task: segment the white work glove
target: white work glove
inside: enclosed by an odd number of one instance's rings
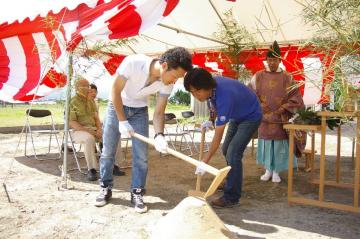
[[[207,131],[213,128],[213,123],[210,121],[204,121],[201,125],[201,129],[205,128],[206,132]]]
[[[202,162],[201,163],[199,166],[198,165],[195,171],[195,174],[198,174],[202,176],[207,172],[203,169],[204,165],[208,165],[206,163]]]
[[[119,121],[119,131],[121,135],[121,137],[130,138],[133,133],[134,135],[134,130],[131,125],[130,125],[128,121]]]
[[[157,151],[161,153],[165,153],[166,155],[167,151],[168,144],[163,135],[160,134],[156,136],[154,140],[154,146]]]

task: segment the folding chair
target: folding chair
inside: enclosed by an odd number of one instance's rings
[[[68,136],[68,144],[70,143],[71,149],[72,150],[67,152],[71,153],[72,151],[77,167],[78,171],[83,174],[87,174],[87,168],[85,167],[82,168],[80,165],[79,160],[79,158],[84,158],[84,156],[82,156],[78,155],[78,151],[79,153],[81,149],[81,143],[79,149],[76,149],[74,140],[72,139],[72,135],[73,129],[69,129]],[[69,145],[65,145],[65,132],[63,135],[62,142],[63,147],[69,147],[67,146]],[[71,171],[76,170],[76,168],[74,169],[70,169],[67,171]],[[82,169],[86,169],[84,173],[82,170]]]
[[[188,135],[191,139],[191,135],[189,133],[182,130],[180,122],[176,118],[175,114],[171,113],[165,113],[165,118],[164,137],[168,137],[170,145],[176,151],[176,147],[177,137],[181,137],[180,142],[179,150],[182,151],[182,144],[184,140],[186,147],[184,150],[188,150],[189,152],[188,156],[190,156],[193,154],[190,143],[189,143],[186,138]],[[175,119],[176,126],[175,131],[173,130],[169,130],[169,128],[165,125],[168,124]],[[173,142],[171,137],[175,137]]]
[[[28,134],[31,139],[31,141],[34,153],[34,157],[38,160],[42,160],[46,159],[40,159],[39,156],[43,156],[45,157],[50,154],[52,137],[56,137],[55,138],[57,144],[58,152],[58,157],[54,158],[45,158],[47,159],[60,159],[61,157],[61,150],[59,142],[57,135],[59,134],[59,131],[55,129],[55,127],[51,111],[47,110],[33,109],[27,109],[26,112],[26,122],[24,128],[25,126],[25,156],[30,158],[31,156],[27,154],[27,148]],[[49,135],[49,142],[48,149],[47,153],[43,154],[40,154],[36,152],[36,148],[34,142],[34,137],[35,133],[37,135]],[[42,118],[49,117],[51,120],[51,124],[50,124],[48,129],[38,130],[40,129],[34,129],[34,125],[32,129],[32,127],[30,123],[30,117],[37,118]]]
[[[194,139],[195,137],[195,133],[200,133],[201,135],[201,124],[197,124],[193,118],[192,122],[190,119],[194,117],[194,112],[190,111],[183,111],[181,113],[184,120],[184,121],[182,124],[182,131],[189,134],[191,139],[192,144],[195,150],[195,151],[199,152],[200,149],[199,149],[195,143]],[[204,152],[208,151],[209,145],[206,141],[205,143]],[[192,124],[192,127],[190,127],[190,124]]]

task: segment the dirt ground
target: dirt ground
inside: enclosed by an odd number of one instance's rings
[[[111,238],[142,239],[149,238],[155,224],[186,197],[188,190],[195,188],[194,166],[170,156],[161,157],[154,149],[150,147],[149,168],[146,199],[149,209],[148,213],[140,215],[134,212],[129,203],[129,189],[131,177],[131,169],[125,169],[127,176],[115,177],[112,203],[98,209],[93,204],[99,189],[98,182],[87,182],[86,177],[75,170],[69,173],[68,190],[61,189],[60,166],[63,160],[49,160],[39,161],[23,157],[23,142],[14,158],[14,154],[20,135],[8,134],[0,134],[0,182],[3,183],[5,179],[11,202],[8,201],[2,185],[0,191],[0,238]],[[244,156],[244,179],[243,194],[239,207],[228,209],[215,209],[217,214],[231,231],[241,238],[360,238],[360,214],[307,206],[287,205],[287,172],[281,174],[283,180],[279,185],[268,182],[261,182],[259,178],[263,171],[256,163],[249,146]],[[299,169],[295,174],[295,193],[311,198],[317,197],[317,189],[307,182],[309,174]],[[351,141],[346,139],[343,144],[342,173],[346,181],[349,175],[353,175],[353,166],[351,158]],[[353,193],[349,190],[326,188],[326,201],[346,202],[351,203]],[[335,148],[330,142],[327,164],[327,177],[331,178],[334,174]],[[211,163],[214,167],[221,168],[225,166],[223,157],[218,153]],[[202,182],[203,189],[208,187],[213,177],[205,175]],[[69,155],[69,168],[76,167],[73,158]],[[220,191],[209,200],[221,195]],[[330,135],[327,139],[331,141],[335,137]],[[300,167],[304,160],[299,160]]]

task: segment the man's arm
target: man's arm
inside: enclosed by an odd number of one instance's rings
[[[96,135],[99,141],[100,140],[101,142],[102,138],[102,127],[98,112],[96,111],[94,114],[96,127],[97,131],[96,129]]]
[[[93,113],[96,115],[94,115],[95,119],[95,122],[97,130],[101,130],[102,127],[98,112]]]
[[[168,97],[164,96],[159,96],[157,99],[153,117],[153,122],[155,133],[163,133],[164,131],[164,120],[165,116],[164,115],[167,103],[167,101]]]
[[[226,124],[220,126],[216,126],[215,131],[215,133],[211,143],[209,149],[208,153],[204,156],[203,161],[204,163],[208,163],[211,159],[212,157],[216,152],[221,142],[224,131]]]
[[[96,136],[96,131],[92,129],[85,127],[78,122],[74,120],[70,120],[69,122],[70,128],[71,128],[77,131],[85,131],[91,134],[92,135]]]
[[[118,120],[121,121],[126,121],[127,119],[124,112],[123,107],[123,103],[121,97],[121,93],[124,87],[125,87],[126,81],[122,76],[117,76],[112,86],[112,102],[114,106]]]

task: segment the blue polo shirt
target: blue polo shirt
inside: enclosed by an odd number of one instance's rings
[[[261,119],[262,115],[262,111],[261,106],[257,97],[255,93],[250,89],[242,83],[236,80],[229,78],[216,76],[215,79],[217,84],[215,94],[216,109],[217,113],[217,118],[216,125],[219,126],[228,123],[230,119],[239,122],[247,120],[250,121],[256,121]]]

